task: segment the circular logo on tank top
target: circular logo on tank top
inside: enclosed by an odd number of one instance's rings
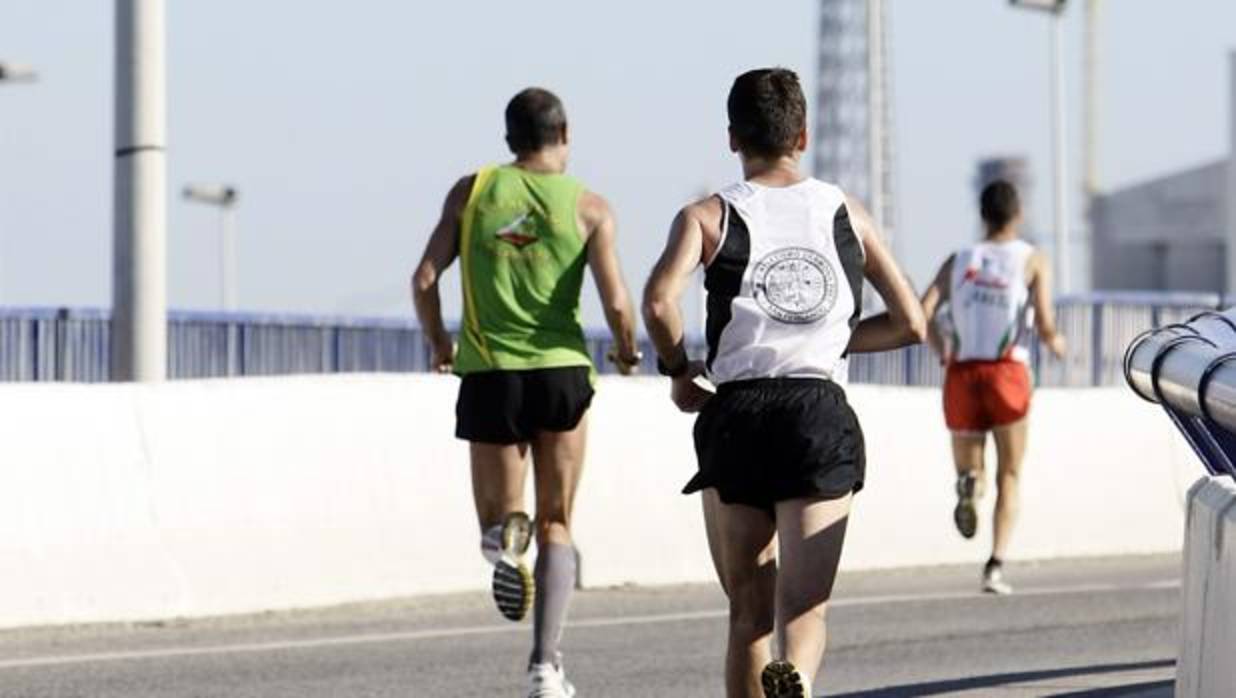
[[[802,324],[814,322],[827,315],[837,302],[838,282],[836,271],[826,258],[816,250],[795,247],[781,249],[767,255],[758,262],[753,272],[753,287],[754,297],[761,309],[770,316],[785,323]]]

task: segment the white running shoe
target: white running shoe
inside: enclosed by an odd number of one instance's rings
[[[1013,593],[1013,588],[1004,578],[1001,567],[997,566],[986,568],[984,572],[982,588],[984,592],[999,595],[1008,595]]]
[[[574,686],[566,680],[562,666],[547,662],[531,665],[528,672],[529,686],[528,698],[574,698],[576,694]]]

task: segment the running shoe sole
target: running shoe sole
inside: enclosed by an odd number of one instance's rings
[[[967,539],[973,538],[976,534],[978,526],[978,516],[975,504],[975,494],[976,480],[972,475],[958,478],[957,486],[958,502],[954,510],[953,518],[957,529],[962,536]]]
[[[504,555],[495,566],[492,581],[492,594],[498,609],[503,616],[514,623],[523,620],[532,606],[535,595],[535,584],[533,576],[525,564]]]
[[[773,661],[766,666],[762,672],[761,681],[766,698],[810,698],[808,687],[804,686],[803,677],[792,664],[784,661]]]

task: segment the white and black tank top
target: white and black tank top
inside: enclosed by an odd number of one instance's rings
[[[706,266],[708,376],[714,384],[762,378],[791,377],[828,379],[842,384],[847,378],[846,350],[861,313],[864,253],[861,241],[852,226],[841,188],[812,178],[785,187],[768,187],[750,182],[735,183],[718,193],[724,208],[720,243]]]
[[[1030,310],[1027,271],[1034,247],[1020,239],[1001,242],[983,242],[957,252],[953,261],[950,293],[951,353],[953,361],[993,361],[1012,360],[1028,362],[1030,353],[1025,345],[1030,321]]]

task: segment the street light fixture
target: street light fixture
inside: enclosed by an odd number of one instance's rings
[[[1010,0],[1010,5],[1027,9],[1046,12],[1051,15],[1051,39],[1052,125],[1054,180],[1054,251],[1056,284],[1060,294],[1071,292],[1070,232],[1069,227],[1067,193],[1067,143],[1063,43],[1063,16],[1068,0]]]
[[[1011,5],[1023,7],[1029,9],[1041,10],[1056,13],[1062,12],[1067,4],[1067,0],[1010,0]]]
[[[37,73],[31,66],[15,63],[8,63],[0,61],[0,82],[35,82],[37,79]]]
[[[237,262],[235,209],[238,199],[238,192],[233,186],[221,185],[190,184],[183,189],[183,196],[186,200],[216,206],[220,211],[220,280],[221,302],[224,311],[235,311],[237,307]]]

